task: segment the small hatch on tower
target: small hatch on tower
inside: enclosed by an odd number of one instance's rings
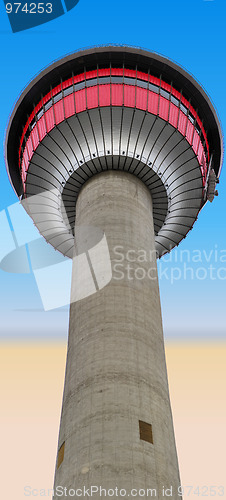
[[[148,442],[152,444],[153,444],[153,440],[152,425],[143,421],[139,421],[140,439]]]

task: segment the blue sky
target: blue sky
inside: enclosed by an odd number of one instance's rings
[[[54,60],[83,47],[102,44],[115,43],[136,45],[159,53],[170,58],[188,70],[205,88],[218,111],[224,132],[226,128],[226,115],[225,84],[226,77],[225,52],[226,48],[225,35],[225,24],[226,6],[224,0],[162,0],[161,3],[150,0],[141,0],[137,2],[127,0],[110,2],[85,0],[80,0],[77,6],[67,14],[39,27],[13,34],[5,10],[3,0],[0,0],[0,60],[2,72],[1,85],[0,161],[0,212],[18,201],[9,182],[4,164],[3,147],[5,129],[11,110],[21,91],[33,77]],[[219,189],[219,197],[206,205],[193,229],[180,246],[181,250],[189,249],[191,260],[199,249],[202,262],[189,264],[185,257],[183,262],[175,262],[176,252],[172,253],[172,262],[160,262],[160,270],[169,269],[160,279],[160,288],[165,336],[169,338],[222,338],[226,337],[225,304],[225,272],[226,264],[223,260],[223,252],[226,247],[225,225],[226,195],[226,173],[223,167]],[[10,273],[0,270],[0,329],[2,338],[67,338],[68,308],[66,307],[47,312],[44,311],[33,274],[20,274]],[[193,266],[194,274],[193,279],[183,277],[184,265]],[[170,274],[170,266],[180,270],[175,272],[175,277],[182,273],[182,278],[172,280]],[[211,264],[215,269],[212,279],[208,268]],[[3,242],[6,235],[2,225],[1,236]],[[197,267],[202,267],[205,271],[197,271]],[[206,269],[207,275],[203,280]]]

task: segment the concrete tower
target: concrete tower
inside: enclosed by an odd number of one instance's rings
[[[68,348],[64,391],[55,479],[55,485],[66,489],[62,498],[68,498],[69,490],[77,489],[75,496],[88,498],[91,486],[95,486],[95,498],[101,498],[101,487],[113,498],[120,496],[136,496],[164,498],[163,488],[172,488],[171,498],[178,500],[179,474],[166,371],[156,259],[176,246],[188,234],[206,200],[213,200],[221,166],[222,142],[220,126],[213,106],[200,85],[181,68],[161,56],[131,47],[109,46],[94,48],[72,54],[48,67],[30,83],[20,97],[10,119],[6,137],[6,162],[12,184],[19,198],[26,201],[26,208],[46,240],[62,253],[73,259],[73,266]]]

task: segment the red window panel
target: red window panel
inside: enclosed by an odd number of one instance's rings
[[[169,101],[161,96],[160,95],[159,110],[159,116],[165,120],[168,121],[169,109]]]
[[[141,80],[148,81],[148,74],[143,73],[143,72],[129,69],[124,68],[111,68],[111,75],[114,76],[123,76],[123,73],[125,77],[127,77],[141,79]],[[110,74],[110,73],[109,69],[107,73],[104,74],[108,75]],[[99,74],[100,76],[100,72],[99,70]]]
[[[122,106],[123,104],[123,86],[124,85],[120,84],[113,85],[115,84],[111,85],[111,97],[112,105],[115,106]]]
[[[38,122],[37,124],[38,126],[39,135],[40,141],[44,138],[47,132],[46,130],[45,119],[43,115]]]
[[[189,101],[186,100],[183,96],[182,94],[180,97],[182,105],[183,104],[184,104],[186,108],[190,109],[190,105]]]
[[[207,139],[207,136],[205,130],[201,121],[199,117],[197,115],[197,122],[199,125],[203,135],[204,139],[205,140],[208,154],[208,160],[209,158],[209,147]]]
[[[65,117],[67,118],[75,114],[75,103],[74,94],[71,94],[71,95],[64,97],[64,101]]]
[[[104,76],[108,76],[110,73],[110,68],[102,68],[98,70],[98,76],[100,77]]]
[[[86,89],[87,95],[87,105],[88,109],[94,108],[98,107],[98,88],[96,85],[95,87],[91,87]]]
[[[145,89],[137,87],[136,94],[136,107],[140,109],[145,110],[147,109],[147,92],[149,92]]]
[[[50,109],[45,112],[45,116],[47,132],[49,132],[54,128],[55,124],[53,108],[52,106]]]
[[[34,110],[29,117],[23,130],[23,131],[20,142],[19,154],[20,156],[21,148],[24,138],[25,134],[27,131],[29,125],[33,119],[34,117]]]
[[[148,74],[142,73],[144,72],[137,71],[137,78],[145,81],[148,81]]]
[[[135,107],[135,88],[134,86],[124,85],[124,105],[128,107]]]
[[[186,132],[187,120],[187,116],[181,111],[180,110],[179,119],[178,128],[179,132],[181,132],[184,136]]]
[[[37,127],[37,125],[35,125],[35,126],[31,132],[33,146],[34,150],[36,149],[39,143],[39,137]]]
[[[23,130],[23,131],[20,142],[20,149],[21,151],[21,147],[26,133],[28,128],[28,123],[29,125],[28,120],[27,122]]]
[[[153,114],[156,115],[157,115],[158,111],[158,106],[159,96],[156,94],[150,91],[148,93],[148,111]]]
[[[72,79],[73,78],[70,78],[68,79],[62,83],[62,88],[65,89],[69,87],[73,84]]]
[[[96,78],[97,74],[97,70],[91,70],[93,71],[88,71],[85,76],[86,79],[89,79]]]
[[[110,86],[109,84],[107,85],[99,85],[99,105],[102,106],[109,106],[110,104]]]
[[[191,123],[189,119],[188,120],[186,134],[186,138],[188,141],[190,145],[192,142],[193,135],[194,131],[194,127],[192,123]]]
[[[74,76],[74,83],[78,83],[79,82],[84,81],[85,77],[84,78],[84,73]]]
[[[86,108],[86,100],[85,89],[82,89],[82,90],[75,92],[76,111],[76,113],[78,113],[84,111]]]
[[[123,68],[111,68],[111,75],[114,76],[122,76],[123,74]]]
[[[179,108],[173,104],[171,102],[170,104],[170,108],[169,119],[169,123],[175,127],[176,129],[178,122],[178,118]]]
[[[63,101],[61,100],[55,104],[54,105],[54,112],[56,124],[57,124],[61,123],[64,119],[64,112]]]
[[[21,169],[22,177],[22,179],[24,175],[26,170],[25,163],[24,159],[23,158]]]
[[[196,155],[198,151],[198,149],[200,139],[199,135],[195,130],[194,134],[192,147],[195,153]]]
[[[160,79],[155,77],[151,75],[150,75],[149,79],[150,83],[154,83],[152,84],[159,86],[160,82]]]
[[[61,84],[60,84],[55,87],[54,88],[52,91],[52,96],[54,96],[61,92],[62,90]]]
[[[202,153],[203,153],[200,147],[199,146],[198,155],[198,159],[200,166],[202,163]]]
[[[124,76],[135,78],[136,76],[136,71],[134,70],[124,68]]]
[[[176,90],[173,88],[172,89],[172,95],[175,96],[180,102],[181,97],[181,93]]]
[[[168,84],[163,81],[161,81],[161,88],[165,90],[170,93],[171,93],[171,85]]]
[[[23,154],[23,159],[25,167],[25,171],[27,171],[29,164],[29,160],[26,148],[26,146]]]
[[[26,143],[26,148],[28,155],[29,160],[31,160],[33,153],[33,149],[32,144],[31,137],[30,135]]]

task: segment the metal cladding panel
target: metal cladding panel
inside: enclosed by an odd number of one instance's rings
[[[101,121],[102,123],[104,139],[105,149],[105,154],[110,154],[112,142],[112,138],[111,121],[111,112],[110,107],[106,107],[104,108],[100,108]]]
[[[67,131],[67,136],[70,143],[74,150],[79,162],[85,162],[85,157],[89,155],[88,147],[87,145],[87,141],[81,126],[80,124],[79,115],[75,115],[67,120],[68,128],[71,129]]]
[[[86,111],[78,115],[74,115],[54,128],[43,140],[34,153],[29,167],[26,186],[28,203],[31,195],[56,190],[59,196],[58,201],[59,205],[56,211],[56,217],[60,218],[57,227],[57,234],[53,234],[56,228],[55,219],[51,229],[51,217],[48,213],[48,205],[45,198],[45,205],[50,234],[38,217],[36,223],[40,230],[48,241],[65,254],[72,258],[73,240],[73,232],[75,216],[75,204],[80,188],[88,178],[98,172],[108,169],[119,169],[127,171],[139,177],[150,189],[153,201],[153,210],[156,238],[156,248],[160,256],[163,251],[169,250],[184,237],[193,223],[199,210],[202,197],[202,181],[197,159],[192,148],[183,137],[179,131],[175,131],[171,125],[165,126],[165,121],[159,117],[155,117],[140,110],[117,107],[112,108],[105,107]],[[60,199],[62,195],[67,219],[65,221]],[[178,217],[182,215],[189,218],[187,224],[182,223]],[[154,159],[154,164],[147,164],[150,158]],[[143,154],[146,149],[147,155],[145,159]]]
[[[28,175],[27,180],[27,189],[30,193],[30,189],[32,185],[37,184],[42,190],[49,189],[49,190],[54,188],[59,190],[61,186],[61,182],[54,176],[50,174],[46,174],[44,173],[42,168],[39,166],[33,164],[31,170]]]
[[[119,149],[118,146],[120,143],[121,126],[122,116],[123,115],[122,110],[119,106],[119,108],[114,107],[116,108],[112,108],[111,112],[112,114],[112,127],[113,147],[113,154],[116,155],[119,153]]]
[[[87,149],[89,157],[96,153],[96,146],[95,139],[93,131],[93,128],[89,118],[89,114],[87,113],[82,113],[79,117],[80,125],[83,131],[85,131],[84,136],[85,139],[87,144]]]

